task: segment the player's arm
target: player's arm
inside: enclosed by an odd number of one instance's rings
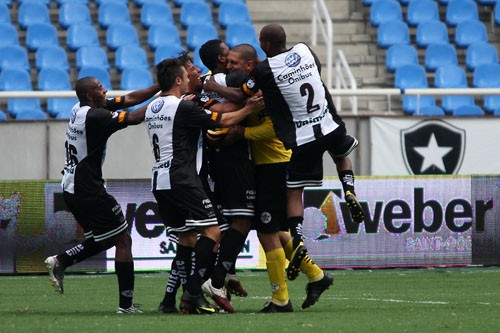
[[[255,96],[248,99],[244,107],[236,111],[222,114],[219,122],[219,126],[228,127],[236,124],[242,121],[246,117],[252,113],[257,112],[263,109],[264,105],[263,98],[258,96]]]
[[[147,100],[152,97],[161,90],[158,84],[156,84],[146,88],[142,89],[133,91],[129,93],[124,96],[124,100],[122,108],[125,108],[139,104]]]
[[[217,83],[212,76],[209,79],[205,81],[203,88],[206,91],[213,91],[233,102],[237,104],[241,104],[248,97],[242,92],[240,88],[236,88],[226,87]]]
[[[128,112],[128,116],[126,121],[127,125],[136,125],[141,123],[143,122],[145,118],[145,114],[147,107],[148,106],[144,105],[134,110],[135,111]]]

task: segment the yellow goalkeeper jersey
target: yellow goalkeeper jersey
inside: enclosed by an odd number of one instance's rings
[[[247,119],[247,127],[245,128],[244,137],[251,143],[251,151],[253,160],[255,165],[289,162],[291,155],[291,150],[286,150],[282,142],[282,141],[277,138],[271,119],[265,112],[258,112],[250,115]]]

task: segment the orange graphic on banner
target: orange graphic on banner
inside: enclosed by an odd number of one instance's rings
[[[337,213],[334,206],[333,197],[333,193],[334,192],[330,191],[320,207],[320,209],[323,214],[325,218],[325,228],[324,233],[331,235],[336,235],[340,234],[340,229],[339,227]]]

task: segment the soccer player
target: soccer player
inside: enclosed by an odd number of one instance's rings
[[[250,115],[247,119],[247,127],[236,126],[231,129],[226,138],[241,136],[250,141],[253,161],[256,166],[256,184],[257,190],[255,227],[260,241],[266,255],[266,265],[272,288],[272,298],[261,311],[266,313],[275,312],[292,312],[293,308],[288,296],[286,280],[284,274],[286,263],[286,258],[290,259],[291,253],[291,239],[286,221],[286,171],[291,155],[291,151],[284,148],[283,144],[276,136],[272,121],[264,110],[258,113]],[[321,269],[307,256],[300,263],[300,269],[307,275],[309,282],[306,288],[307,296],[301,308],[306,308],[314,304],[320,296],[333,282],[333,278]],[[258,58],[255,48],[248,44],[242,44],[233,48],[229,53],[227,67],[230,72],[238,70],[250,73],[258,62]],[[229,97],[232,92],[219,87],[218,92]]]
[[[187,278],[186,288],[181,298],[180,310],[184,313],[215,313],[216,309],[207,302],[201,291],[201,285],[211,260],[211,254],[220,237],[220,231],[212,203],[204,189],[198,173],[201,167],[202,128],[212,128],[230,126],[239,122],[249,114],[262,108],[262,98],[251,99],[241,110],[222,114],[204,109],[192,101],[180,97],[188,91],[189,80],[187,71],[178,58],[164,60],[157,65],[157,79],[161,88],[161,96],[148,105],[145,119],[156,162],[153,168],[152,190],[159,206],[160,215],[171,231],[176,232],[181,245],[194,248],[195,264]]]
[[[288,49],[286,45],[286,33],[280,24],[270,24],[262,27],[259,38],[261,47],[267,56],[266,60],[258,64],[249,75],[249,79],[242,87],[243,95],[251,96],[261,89],[267,110],[273,122],[277,136],[284,144],[285,148],[293,150],[287,173],[287,217],[292,237],[292,255],[287,271],[287,277],[291,280],[295,279],[300,271],[300,264],[307,255],[307,250],[302,239],[302,226],[304,209],[302,199],[304,187],[321,186],[323,177],[322,158],[325,151],[329,153],[336,165],[339,177],[344,190],[346,202],[354,222],[361,223],[364,219],[364,212],[355,195],[352,164],[348,156],[358,145],[358,140],[347,134],[344,122],[337,113],[331,97],[320,76],[320,63],[317,57],[307,45],[300,43]]]
[[[113,133],[130,125],[136,125],[143,121],[145,113],[145,106],[130,112],[114,112],[120,109],[139,104],[154,96],[160,90],[158,85],[132,92],[124,96],[106,100],[107,91],[98,79],[93,77],[84,77],[77,81],[75,88],[79,103],[73,107],[71,117],[67,127],[65,144],[66,152],[66,159],[63,173],[62,186],[65,203],[83,230],[86,238],[82,243],[55,256],[48,257],[45,262],[55,291],[62,294],[64,290],[63,286],[64,270],[68,267],[115,246],[116,250],[115,267],[119,289],[119,307],[116,313],[142,313],[140,309],[133,304],[134,280],[134,266],[131,248],[132,244],[128,226],[121,209],[115,198],[106,192],[102,172],[107,140]]]
[[[214,182],[214,191],[217,202],[221,207],[222,213],[230,225],[224,230],[220,244],[217,260],[209,279],[203,285],[203,291],[208,295],[222,308],[228,312],[235,312],[229,300],[227,293],[226,282],[236,295],[247,296],[247,292],[242,287],[235,274],[235,263],[251,228],[254,214],[255,189],[254,174],[254,169],[249,150],[248,142],[242,139],[230,145],[224,146],[209,147],[208,158],[209,172]],[[200,58],[211,73],[210,77],[224,86],[241,86],[241,80],[236,84],[232,84],[237,78],[226,74],[227,55],[230,49],[220,39],[206,41],[200,48]],[[204,91],[204,95],[212,99],[217,99],[220,103],[228,101],[217,94]]]

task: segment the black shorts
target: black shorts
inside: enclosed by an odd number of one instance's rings
[[[344,157],[350,154],[354,148],[358,146],[358,141],[353,137],[346,134],[345,127],[339,126],[337,129],[327,135],[316,140],[292,149],[292,154],[288,170],[287,187],[290,188],[316,187],[321,186],[323,177],[323,156],[326,150],[334,159]]]
[[[269,233],[288,230],[288,226],[286,222],[287,214],[287,193],[286,178],[288,162],[283,163],[278,163],[258,165],[255,167],[256,173],[256,186],[257,190],[256,203],[256,212],[254,222],[254,227],[258,232]]]
[[[103,190],[92,197],[81,197],[64,191],[63,195],[65,203],[83,230],[86,238],[93,237],[96,242],[108,239],[121,233],[127,229],[128,225],[122,211],[121,207],[117,202],[114,197]]]
[[[217,202],[220,205],[222,213],[225,217],[240,216],[246,216],[253,217],[255,208],[255,172],[253,162],[249,159],[227,159],[217,158],[212,161],[211,174],[214,181],[214,191]]]
[[[211,202],[208,196],[201,187],[187,187],[181,186],[174,189],[166,190],[153,190],[153,193],[158,203],[159,211],[161,217],[169,232],[184,232],[198,228],[202,228],[218,224],[218,222]]]

